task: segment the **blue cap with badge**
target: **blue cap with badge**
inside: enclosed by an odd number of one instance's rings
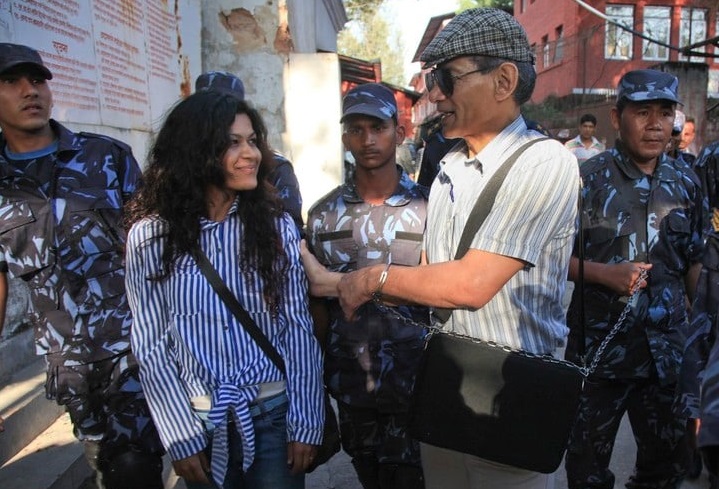
[[[389,88],[382,84],[378,83],[369,83],[359,85],[353,88],[345,95],[342,105],[342,116],[339,123],[344,122],[347,117],[353,115],[365,115],[375,117],[382,120],[387,120],[394,116],[398,111],[397,105],[394,94]]]
[[[195,85],[196,91],[215,91],[234,96],[244,101],[245,93],[244,85],[241,79],[232,73],[220,71],[211,71],[200,74],[196,80]]]
[[[678,88],[679,82],[677,77],[669,73],[656,70],[646,69],[627,72],[621,77],[617,91],[617,102],[625,98],[630,101],[635,102],[658,100],[667,100],[676,103],[681,103],[678,97]]]

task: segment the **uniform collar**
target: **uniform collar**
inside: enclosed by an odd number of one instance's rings
[[[640,179],[647,175],[639,169],[626,152],[623,143],[618,139],[615,144],[615,148],[611,149],[618,167],[623,174],[631,179]],[[674,160],[663,152],[658,158],[655,169],[651,177],[661,181],[673,181],[677,180],[677,174],[672,164]]]
[[[66,128],[55,120],[50,119],[49,124],[58,141],[58,152],[69,150],[74,151],[78,151],[81,149],[81,145],[78,140],[79,139],[76,134]],[[3,134],[0,131],[0,155],[4,155],[7,142]]]
[[[404,170],[397,164],[397,170],[400,174],[400,179],[392,195],[385,200],[384,204],[389,206],[396,207],[407,205],[412,199],[412,190],[416,184],[412,181]],[[357,191],[354,172],[351,177],[342,187],[342,198],[346,203],[353,204],[364,203],[364,201]]]

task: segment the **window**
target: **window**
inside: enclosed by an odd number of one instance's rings
[[[684,47],[707,39],[707,13],[705,9],[691,8],[681,8],[681,14],[679,40],[680,47]],[[681,61],[702,62],[706,61],[704,57],[698,56],[688,57],[680,54],[678,58]],[[705,46],[693,49],[694,51],[705,52]]]
[[[714,98],[719,98],[719,72],[716,70],[709,70],[708,73],[709,80],[708,81],[707,93],[709,97]]]
[[[670,44],[671,14],[671,7],[654,7],[648,6],[644,8],[644,34],[649,37],[665,44]],[[667,47],[643,39],[643,59],[648,60],[669,60],[669,51]]]
[[[613,23],[607,22],[605,34],[605,58],[610,59],[620,59],[627,60],[632,58],[632,36],[631,32],[624,30]],[[606,15],[615,22],[633,30],[634,18],[633,6],[621,5],[607,5],[606,10]]]
[[[546,35],[542,37],[542,44],[543,64],[544,69],[550,65],[550,49],[548,35]]]
[[[564,45],[563,30],[563,26],[560,26],[555,29],[556,43],[554,61],[559,63],[563,58]]]

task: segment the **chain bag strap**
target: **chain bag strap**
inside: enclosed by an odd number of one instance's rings
[[[413,437],[425,443],[531,471],[545,473],[555,472],[563,459],[581,401],[584,383],[597,366],[606,347],[620,330],[629,309],[629,304],[597,350],[589,366],[580,366],[549,354],[541,355],[489,341],[445,331],[436,324],[431,326],[413,390],[408,428]],[[401,319],[404,323],[423,326],[381,304],[376,305],[385,313]]]
[[[634,299],[640,288],[640,283],[648,277],[647,271],[642,269],[633,289],[631,298],[627,303],[610,331],[600,344],[595,353],[589,365],[578,365],[567,360],[559,359],[549,354],[540,355],[525,350],[513,348],[496,342],[463,335],[453,332],[444,331],[445,324],[434,323],[429,326],[413,320],[401,314],[396,310],[383,304],[378,296],[373,299],[376,307],[384,314],[391,316],[407,325],[428,329],[427,342],[432,335],[438,333],[448,334],[469,340],[478,344],[482,343],[494,348],[500,349],[506,352],[513,352],[528,358],[536,358],[572,367],[578,369],[585,378],[591,375],[596,369],[606,348],[622,328],[623,323],[631,309]]]

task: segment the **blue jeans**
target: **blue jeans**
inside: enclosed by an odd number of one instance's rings
[[[255,436],[255,456],[252,464],[245,474],[242,469],[242,450],[241,437],[236,431],[234,423],[228,427],[230,457],[224,483],[221,489],[304,489],[304,474],[292,475],[287,465],[287,414],[288,406],[286,394],[282,393],[265,401],[251,406]],[[186,489],[219,489],[214,483],[202,484],[186,481]],[[214,425],[202,415],[210,440],[206,453],[211,458],[210,448]],[[268,403],[267,410],[264,403]]]

